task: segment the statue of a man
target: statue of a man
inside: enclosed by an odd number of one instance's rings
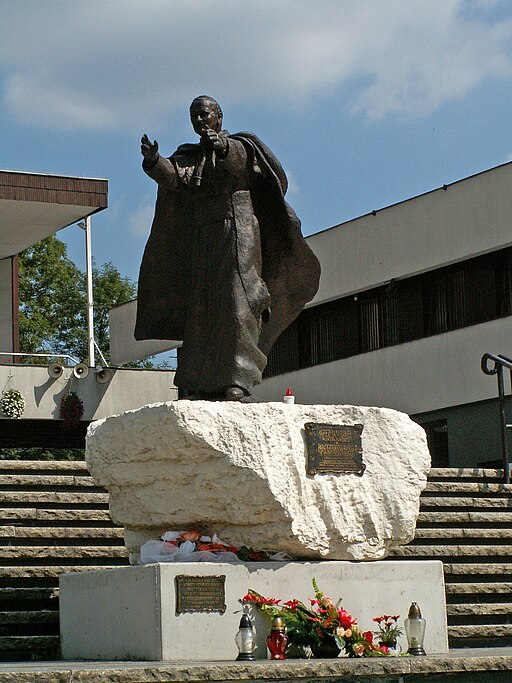
[[[154,220],[140,270],[135,339],[182,340],[175,382],[184,397],[211,399],[242,400],[250,395],[252,387],[260,382],[270,347],[279,335],[296,317],[317,291],[320,272],[318,261],[302,237],[298,217],[284,199],[287,186],[286,175],[273,153],[252,133],[244,132],[233,135],[222,129],[222,112],[218,103],[207,95],[193,99],[190,109],[191,124],[200,138],[199,144],[182,144],[168,159],[159,155],[157,142],[144,135],[141,141],[144,171],[158,183],[158,192]]]

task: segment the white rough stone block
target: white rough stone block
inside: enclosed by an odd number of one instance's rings
[[[134,563],[141,544],[168,529],[196,528],[238,546],[247,545],[258,549],[285,551],[293,557],[353,560],[377,560],[386,556],[390,547],[412,541],[419,508],[419,500],[431,464],[424,431],[404,413],[384,408],[316,405],[286,405],[282,403],[243,404],[232,402],[179,401],[151,405],[93,423],[87,434],[86,461],[94,480],[110,492],[110,511],[114,520],[125,527],[125,538]],[[329,423],[339,425],[364,424],[362,435],[364,474],[306,474],[305,422]]]
[[[63,659],[72,660],[86,659],[95,660],[209,661],[235,660],[237,653],[234,638],[238,628],[242,609],[239,600],[251,588],[266,596],[285,600],[296,598],[307,604],[314,595],[311,580],[315,577],[321,590],[336,602],[341,597],[341,605],[354,617],[362,630],[376,630],[373,618],[382,614],[399,614],[401,629],[411,603],[417,601],[426,620],[425,649],[429,655],[447,653],[448,648],[443,569],[440,561],[388,561],[367,563],[335,562],[221,564],[213,563],[157,564],[100,571],[63,574],[60,578],[60,628]],[[177,613],[175,576],[225,576],[225,612]],[[269,631],[269,622],[251,606],[250,611],[257,634],[258,646],[255,654],[258,659],[266,658],[265,638]],[[405,652],[408,645],[403,635],[399,641]]]

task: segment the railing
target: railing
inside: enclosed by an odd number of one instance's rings
[[[512,387],[512,359],[501,354],[495,355],[486,353],[482,356],[481,363],[481,368],[484,373],[488,375],[497,375],[499,400],[500,422],[504,474],[505,484],[510,483],[510,470],[508,440],[507,435],[508,430],[512,429],[512,424],[507,423],[505,405],[504,369],[509,369],[511,385]],[[495,363],[493,367],[489,367],[489,362]]]
[[[5,356],[10,357],[28,357],[33,358],[37,357],[52,358],[61,358],[71,360],[77,366],[80,362],[80,361],[67,354],[36,353],[29,353],[7,352],[0,352],[0,363],[1,361],[1,357]]]

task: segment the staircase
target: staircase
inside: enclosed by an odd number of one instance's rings
[[[111,522],[108,512],[108,494],[101,488],[95,486],[83,462],[45,461],[0,461],[0,660],[59,659],[58,577],[62,572],[101,569],[128,564],[121,528]],[[391,559],[441,559],[445,569],[449,639],[451,647],[486,647],[512,645],[512,485],[501,484],[502,470],[462,469],[433,469],[421,500],[420,514],[414,541],[408,545],[393,549]]]
[[[420,502],[420,512],[414,541],[408,545],[392,549],[392,559],[438,559],[443,561],[446,586],[448,629],[450,647],[487,647],[512,645],[512,484],[502,484],[503,471],[484,469],[432,469]]]
[[[71,571],[85,571],[129,564],[123,542],[123,530],[112,523],[108,511],[108,495],[104,489],[95,486],[83,461],[22,461],[0,460],[0,661],[59,659],[58,577],[61,573]]]

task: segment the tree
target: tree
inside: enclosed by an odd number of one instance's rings
[[[87,359],[87,303],[85,274],[67,257],[67,246],[53,235],[27,249],[19,255],[19,301],[20,350],[25,353],[59,353],[68,354],[80,360]],[[108,263],[99,268],[93,267],[94,319],[94,331],[96,342],[107,362],[109,358],[109,329],[108,312],[110,308],[132,300],[136,295],[136,285],[127,277],[122,276],[112,263]],[[36,357],[28,362],[38,362]],[[148,366],[147,362],[138,366]]]

